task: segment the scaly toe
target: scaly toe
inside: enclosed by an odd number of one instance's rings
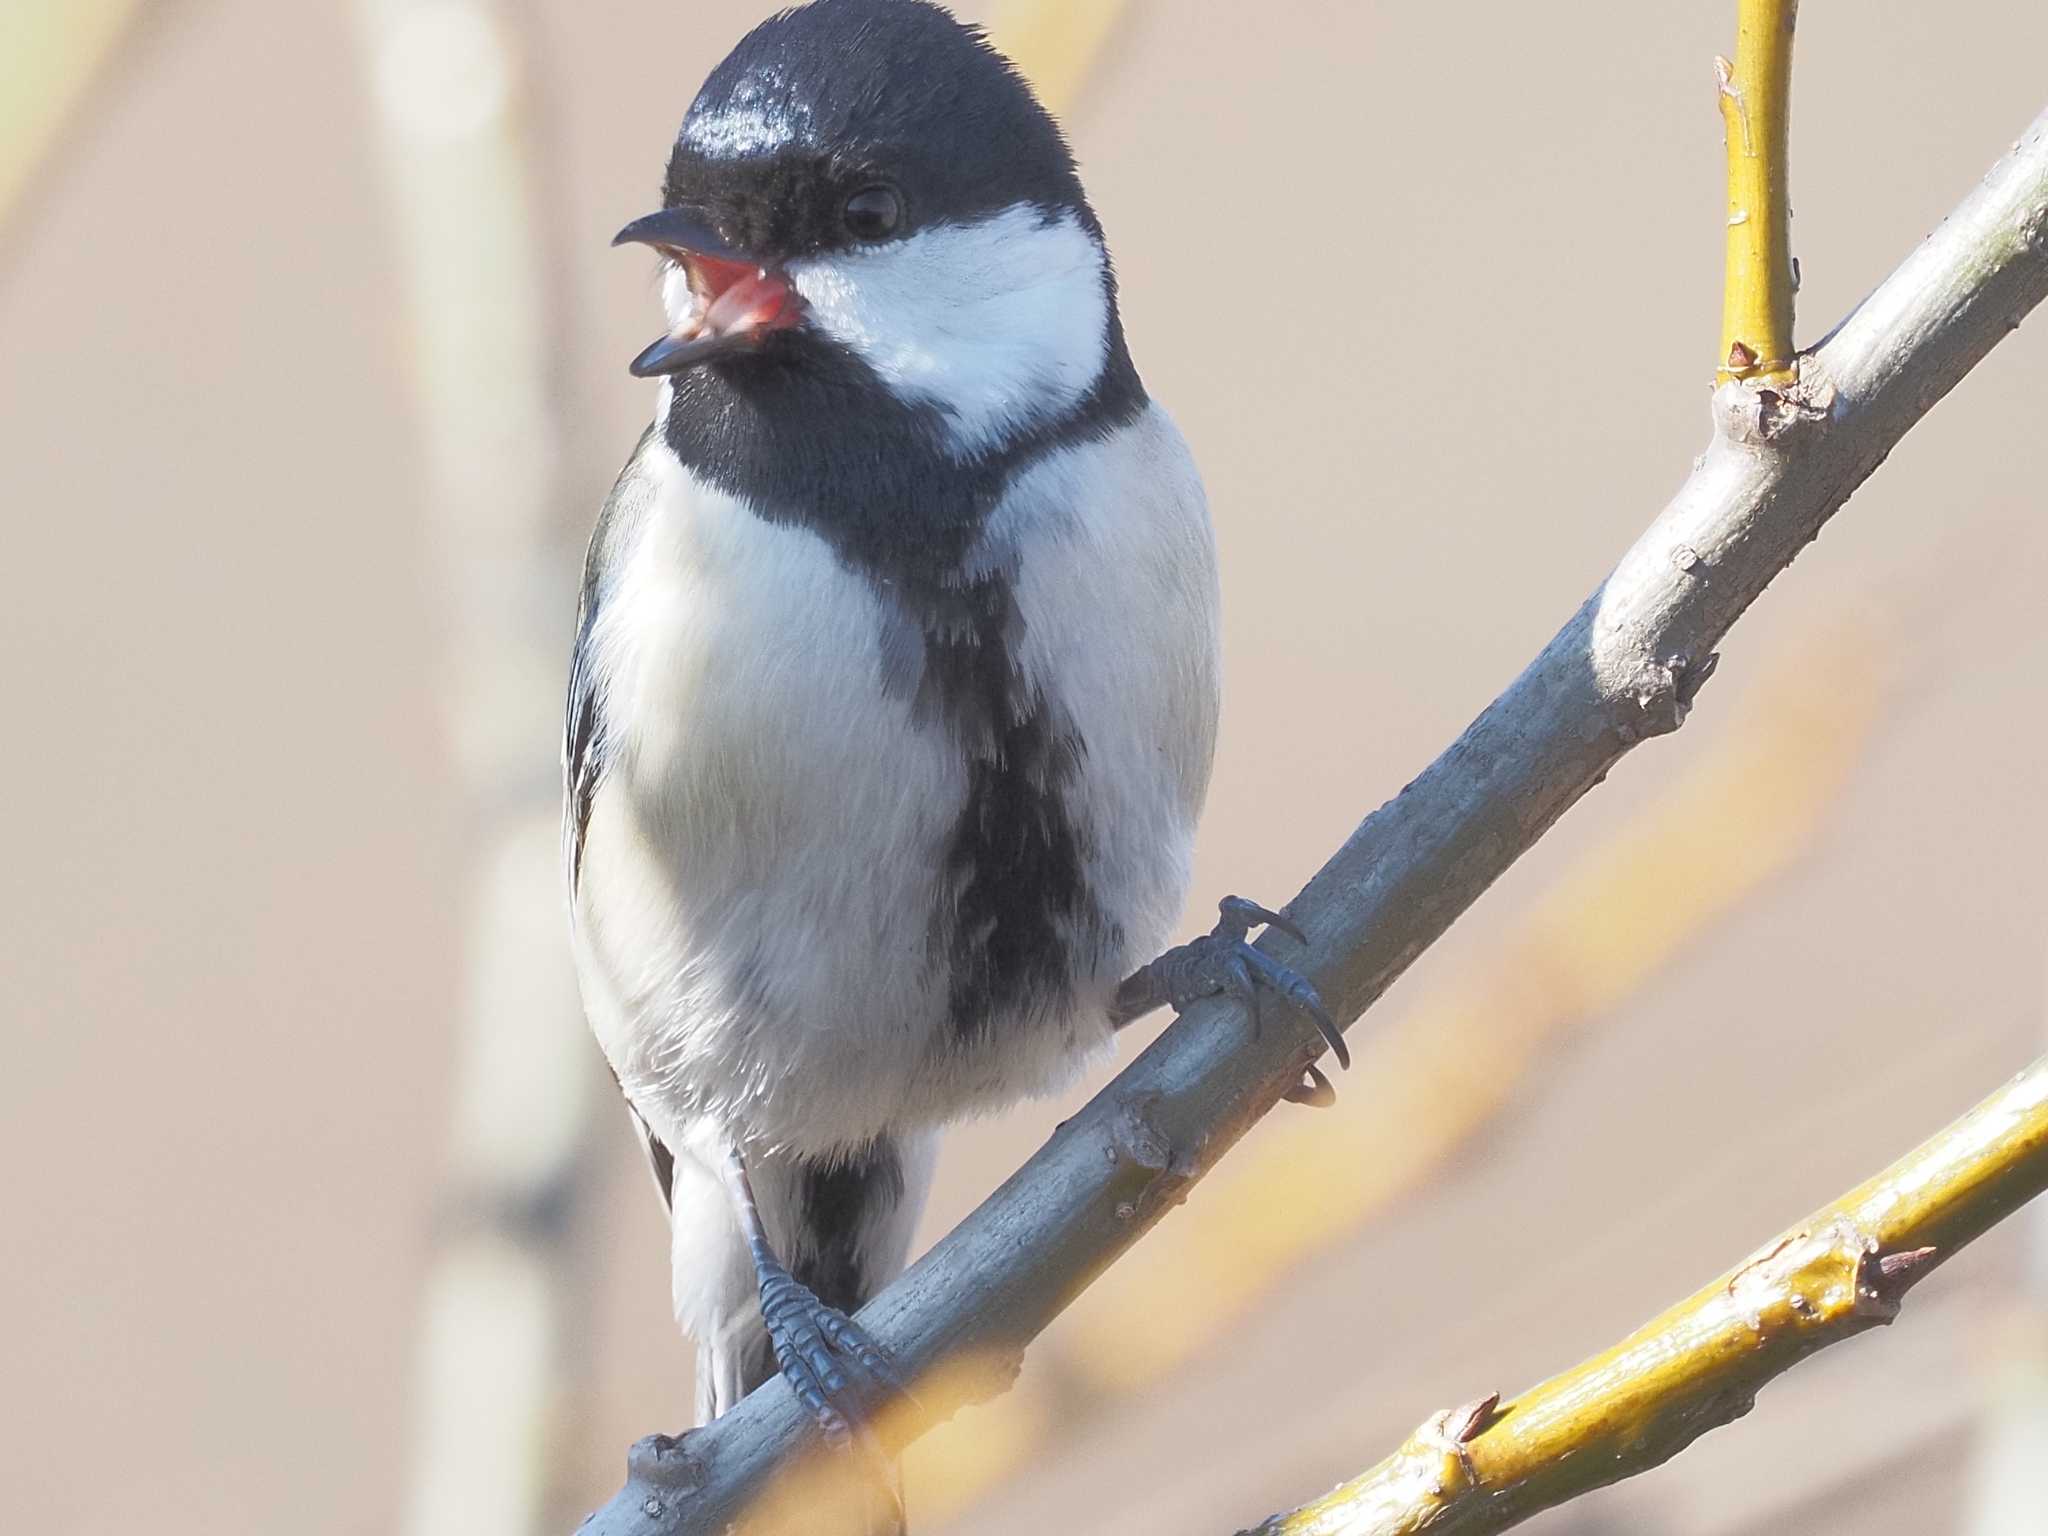
[[[1345,1039],[1324,1007],[1314,986],[1296,971],[1253,947],[1246,946],[1243,951],[1244,958],[1265,985],[1311,1017],[1342,1068],[1349,1070],[1350,1056]]]
[[[898,1371],[881,1348],[841,1312],[829,1307],[784,1271],[763,1277],[762,1314],[781,1373],[828,1438],[841,1445],[856,1437],[865,1437],[868,1417],[891,1395],[904,1395]]]
[[[824,1322],[825,1331],[834,1348],[846,1355],[891,1393],[908,1397],[907,1387],[894,1362],[883,1349],[849,1318],[835,1311],[829,1311]]]

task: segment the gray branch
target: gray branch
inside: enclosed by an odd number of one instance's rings
[[[1354,1020],[1522,853],[1634,746],[1681,724],[1725,633],[1922,416],[2048,294],[2048,114],[2043,115],[1943,225],[1801,363],[1793,385],[1724,384],[1713,396],[1713,441],[1673,500],[1526,671],[1409,787],[1365,820],[1287,910],[1311,939],[1305,951],[1275,934],[1261,941],[1312,977],[1337,1018]],[[1309,1023],[1273,1005],[1258,1036],[1241,1006],[1221,998],[1189,1010],[943,1241],[862,1311],[861,1321],[918,1380],[921,1422],[888,1426],[885,1438],[904,1442],[939,1418],[1007,1387],[1029,1342],[1100,1272],[1140,1238],[1299,1078],[1321,1045]],[[656,1435],[632,1448],[627,1486],[585,1526],[586,1536],[663,1536],[727,1530],[811,1435],[787,1388],[773,1380],[720,1420],[679,1440]],[[1613,385],[1560,376],[1558,392]]]

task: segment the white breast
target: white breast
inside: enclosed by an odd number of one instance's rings
[[[1208,783],[1215,742],[1220,688],[1220,601],[1212,531],[1204,491],[1187,447],[1168,415],[1155,404],[1136,422],[1104,443],[1088,443],[1051,454],[1020,476],[986,531],[975,559],[1012,565],[1023,628],[1018,660],[1028,679],[1050,697],[1085,744],[1077,773],[1075,810],[1085,837],[1089,889],[1126,939],[1110,984],[1163,949],[1181,915],[1190,876],[1193,837]]]
[[[593,1026],[629,1097],[671,1145],[708,1115],[770,1144],[818,1153],[1058,1086],[1108,1037],[1102,1009],[1117,978],[1162,946],[1178,917],[1215,732],[1216,576],[1200,486],[1173,426],[1155,410],[1111,441],[1058,452],[1022,475],[992,520],[980,553],[1009,567],[1022,620],[1018,665],[1086,743],[1070,791],[1097,910],[1125,937],[1120,951],[1093,957],[1064,1018],[996,1021],[980,1038],[963,1042],[948,1023],[947,947],[933,920],[968,775],[960,748],[944,726],[913,717],[910,693],[884,684],[886,649],[900,668],[904,618],[813,532],[771,523],[682,470],[656,436],[646,450],[652,505],[614,571],[592,633],[593,663],[603,679],[607,766],[591,808],[576,899],[578,965]]]
[[[577,902],[579,962],[593,1024],[628,1093],[639,1106],[789,1125],[789,1140],[813,1114],[856,1124],[884,1118],[892,1106],[818,1102],[871,1092],[866,1083],[911,1076],[909,1030],[936,1005],[926,946],[932,869],[963,794],[963,768],[943,741],[920,729],[882,689],[880,642],[887,617],[866,581],[842,568],[816,534],[763,521],[735,499],[695,481],[655,439],[647,451],[654,503],[601,608],[593,636],[613,754],[591,812]]]

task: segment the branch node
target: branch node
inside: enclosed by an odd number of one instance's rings
[[[1467,1447],[1500,1401],[1498,1392],[1481,1400],[1431,1415],[1416,1431],[1411,1441],[1424,1456],[1432,1458],[1431,1489],[1437,1498],[1447,1503],[1467,1490],[1480,1487],[1480,1478]]]
[[[1749,122],[1744,93],[1734,82],[1735,74],[1735,63],[1726,57],[1717,55],[1713,62],[1716,79],[1717,98],[1721,101],[1725,126],[1732,128],[1739,121],[1742,137],[1742,154],[1752,157],[1755,153],[1754,144],[1749,131]],[[1729,145],[1732,152],[1734,140],[1731,134]]]
[[[1938,1255],[1936,1247],[1928,1246],[1879,1256],[1873,1247],[1863,1255],[1856,1276],[1856,1312],[1888,1322],[1898,1315],[1905,1293],[1930,1270]]]
[[[702,1461],[689,1451],[687,1435],[680,1437],[654,1433],[635,1442],[628,1451],[628,1471],[631,1478],[687,1492],[700,1488],[705,1480],[706,1470]]]
[[[1683,725],[1698,692],[1719,665],[1717,652],[1698,659],[1681,652],[1641,665],[1626,692],[1622,718],[1616,721],[1617,734],[1628,744],[1677,731]]]
[[[1488,1424],[1501,1399],[1501,1393],[1494,1391],[1482,1398],[1451,1411],[1446,1420],[1446,1432],[1460,1445],[1469,1444]]]
[[[1706,656],[1697,660],[1675,655],[1666,663],[1675,675],[1676,706],[1681,722],[1691,707],[1698,693],[1717,671],[1720,658],[1719,652],[1709,652]]]
[[[1917,1277],[1915,1272],[1935,1258],[1939,1250],[1931,1245],[1883,1256],[1878,1260],[1880,1274],[1884,1280],[1906,1283]]]
[[[1833,386],[1823,379],[1806,377],[1808,358],[1796,356],[1768,378],[1762,375],[1746,379],[1729,379],[1715,393],[1716,433],[1725,440],[1748,448],[1782,447],[1789,434],[1800,428],[1826,422],[1835,397]]]
[[[1178,1150],[1156,1119],[1161,1096],[1153,1092],[1128,1095],[1114,1120],[1109,1155],[1113,1162],[1148,1174],[1133,1195],[1118,1201],[1114,1212],[1120,1220],[1131,1221],[1152,1216],[1160,1209],[1181,1204],[1199,1172],[1195,1161]]]

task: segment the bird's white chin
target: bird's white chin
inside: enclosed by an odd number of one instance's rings
[[[950,448],[963,459],[982,453],[1069,411],[1087,396],[1104,370],[1109,344],[1109,272],[1103,246],[1072,212],[1049,218],[1036,206],[1019,205],[970,224],[935,224],[905,239],[792,261],[786,270],[807,308],[806,323],[852,350],[903,400],[936,408],[945,417]]]

